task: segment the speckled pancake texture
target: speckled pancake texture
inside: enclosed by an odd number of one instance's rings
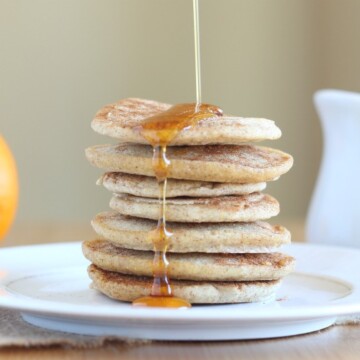
[[[294,258],[280,253],[256,254],[222,254],[188,253],[183,254],[175,253],[170,253],[167,257],[169,264],[168,270],[172,279],[195,280],[228,281],[242,281],[275,280],[283,277],[290,273],[294,265]],[[85,241],[82,247],[85,257],[98,267],[105,270],[138,276],[152,276],[152,265],[154,255],[152,251],[142,251],[126,249],[113,245],[110,241],[98,239]]]
[[[229,196],[202,198],[176,198],[168,199],[166,203],[166,217],[168,221],[193,223],[191,222],[250,222],[267,219],[277,215],[280,210],[278,201],[269,195],[261,193],[254,193],[247,195]],[[160,214],[161,203],[158,199],[144,198],[127,195],[114,195],[110,202],[110,207],[122,214],[136,217],[157,220]]]
[[[180,197],[208,197],[230,195],[243,195],[263,191],[266,187],[266,182],[237,184],[238,183],[222,183],[198,181],[184,180],[168,179],[167,184],[167,189],[166,194],[167,198]],[[104,174],[97,182],[98,185],[103,185],[105,188],[113,193],[126,194],[142,197],[159,198],[159,186],[155,177],[128,174],[117,172],[110,172]]]
[[[232,253],[264,253],[278,251],[278,248],[285,244],[289,244],[291,240],[291,236],[289,231],[283,227],[278,225],[274,226],[262,221],[257,222],[219,223],[178,223],[168,222],[167,226],[173,233],[168,249],[169,252],[181,252]],[[120,247],[137,250],[153,250],[153,245],[151,240],[148,236],[148,232],[155,229],[157,222],[153,220],[141,219],[122,215],[116,212],[104,212],[97,215],[92,221],[92,225],[96,233],[101,237],[110,240]]]
[[[172,287],[174,296],[182,298],[193,304],[212,304],[231,303],[254,302],[264,301],[272,299],[275,295],[276,291],[280,285],[280,280],[264,281],[250,281],[244,282],[238,281],[234,282],[212,281],[204,281],[172,280]],[[127,302],[131,302],[136,299],[145,296],[151,295],[152,277],[144,277],[134,276],[103,270],[92,264],[88,269],[88,273],[93,282],[92,287],[111,298]]]
[[[191,128],[184,131],[179,132],[170,145],[194,145],[217,144],[237,144],[256,141],[277,139],[281,137],[281,131],[272,120],[260,118],[253,118],[235,117],[225,115],[221,117],[213,117],[204,119]],[[169,109],[171,105],[154,101],[134,98],[127,98],[105,106],[97,113],[91,125],[94,130],[101,134],[117,138],[119,142],[142,144],[148,144],[136,129],[140,126],[143,120]]]
[[[201,181],[220,182],[248,183],[261,182],[272,180],[287,172],[294,162],[291,156],[281,151],[265,147],[249,145],[230,146],[218,145],[211,145],[207,146],[177,147],[168,147],[167,156],[172,161],[169,170],[169,178]],[[86,149],[86,156],[92,165],[111,171],[150,176],[154,176],[152,157],[153,152],[150,145],[98,145]]]

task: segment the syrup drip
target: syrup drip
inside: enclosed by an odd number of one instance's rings
[[[200,50],[199,37],[199,25],[198,0],[193,0],[194,10],[195,68],[196,66],[196,93],[197,103],[193,104],[179,104],[172,107],[168,110],[144,120],[141,126],[136,129],[148,142],[153,148],[153,158],[152,163],[154,172],[159,184],[159,200],[161,204],[159,218],[156,229],[152,230],[148,235],[152,241],[154,248],[154,257],[152,269],[153,275],[153,283],[151,292],[151,296],[144,297],[137,299],[132,303],[136,306],[178,308],[187,308],[192,306],[185,300],[180,298],[174,297],[169,279],[168,268],[169,264],[166,257],[167,250],[172,234],[171,230],[166,227],[166,193],[167,179],[172,165],[166,154],[167,147],[178,133],[195,125],[200,121],[207,118],[212,118],[216,116],[222,116],[222,110],[215,105],[201,104]]]
[[[181,308],[192,306],[183,299],[173,297],[172,289],[169,281],[168,270],[168,262],[166,256],[167,249],[173,232],[166,227],[166,190],[167,180],[171,166],[171,162],[166,155],[166,148],[180,131],[188,129],[204,119],[222,115],[222,110],[216,106],[205,104],[179,104],[173,106],[168,110],[144,120],[143,124],[137,129],[153,148],[153,158],[152,163],[154,172],[159,184],[159,189],[160,213],[157,227],[152,231],[148,235],[152,241],[154,247],[153,274],[153,282],[151,296],[141,298],[134,301],[133,305],[137,306]]]

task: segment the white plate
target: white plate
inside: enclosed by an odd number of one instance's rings
[[[222,340],[263,338],[295,335],[318,330],[333,324],[338,316],[360,313],[360,279],[358,272],[360,261],[360,250],[345,248],[294,244],[284,250],[297,258],[297,271],[286,278],[275,300],[265,303],[226,305],[196,306],[186,310],[152,309],[134,308],[128,304],[114,301],[89,288],[90,281],[87,276],[86,269],[88,262],[82,256],[80,243],[59,243],[61,244],[41,245],[0,249],[0,307],[21,311],[25,320],[35,325],[50,329],[76,333],[96,335],[115,335],[136,338],[171,340]]]

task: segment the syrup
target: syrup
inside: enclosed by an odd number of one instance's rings
[[[193,0],[194,10],[195,61],[196,69],[196,93],[197,103],[183,104],[175,105],[166,111],[146,119],[143,122],[136,130],[144,137],[153,148],[153,157],[152,164],[155,175],[159,184],[159,200],[161,204],[158,223],[156,229],[152,230],[148,235],[152,241],[154,249],[154,258],[152,267],[153,277],[153,283],[151,292],[151,296],[144,297],[137,299],[132,303],[135,306],[178,308],[186,308],[191,307],[191,304],[180,298],[174,297],[169,279],[168,268],[169,264],[166,257],[167,250],[172,234],[171,230],[166,227],[166,192],[167,180],[171,166],[171,162],[166,155],[166,150],[168,146],[178,133],[195,125],[200,121],[204,119],[216,116],[222,116],[222,110],[216,106],[201,103],[200,51],[199,36],[199,27],[198,0]]]

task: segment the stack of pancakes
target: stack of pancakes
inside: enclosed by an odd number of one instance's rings
[[[281,279],[293,269],[295,259],[277,251],[284,244],[290,243],[290,232],[281,226],[275,226],[263,221],[279,214],[279,204],[275,198],[261,192],[266,188],[266,182],[276,179],[291,168],[293,161],[291,156],[278,150],[247,144],[251,142],[280,138],[281,133],[272,120],[223,116],[203,120],[191,128],[180,132],[167,149],[167,156],[171,161],[167,191],[167,206],[166,210],[167,226],[173,233],[168,250],[169,272],[174,295],[185,299],[191,303],[229,303],[261,301],[272,297],[279,286]],[[105,107],[98,112],[92,123],[93,130],[117,138],[121,144],[96,146],[86,149],[86,156],[92,164],[107,171],[98,182],[114,194],[109,205],[113,211],[98,214],[91,222],[100,239],[83,242],[83,254],[92,262],[88,271],[94,287],[109,297],[124,301],[132,301],[140,297],[150,295],[152,283],[153,245],[148,233],[156,227],[160,209],[159,190],[152,166],[152,149],[135,129],[147,118],[168,109],[170,105],[142,99],[126,99]]]

